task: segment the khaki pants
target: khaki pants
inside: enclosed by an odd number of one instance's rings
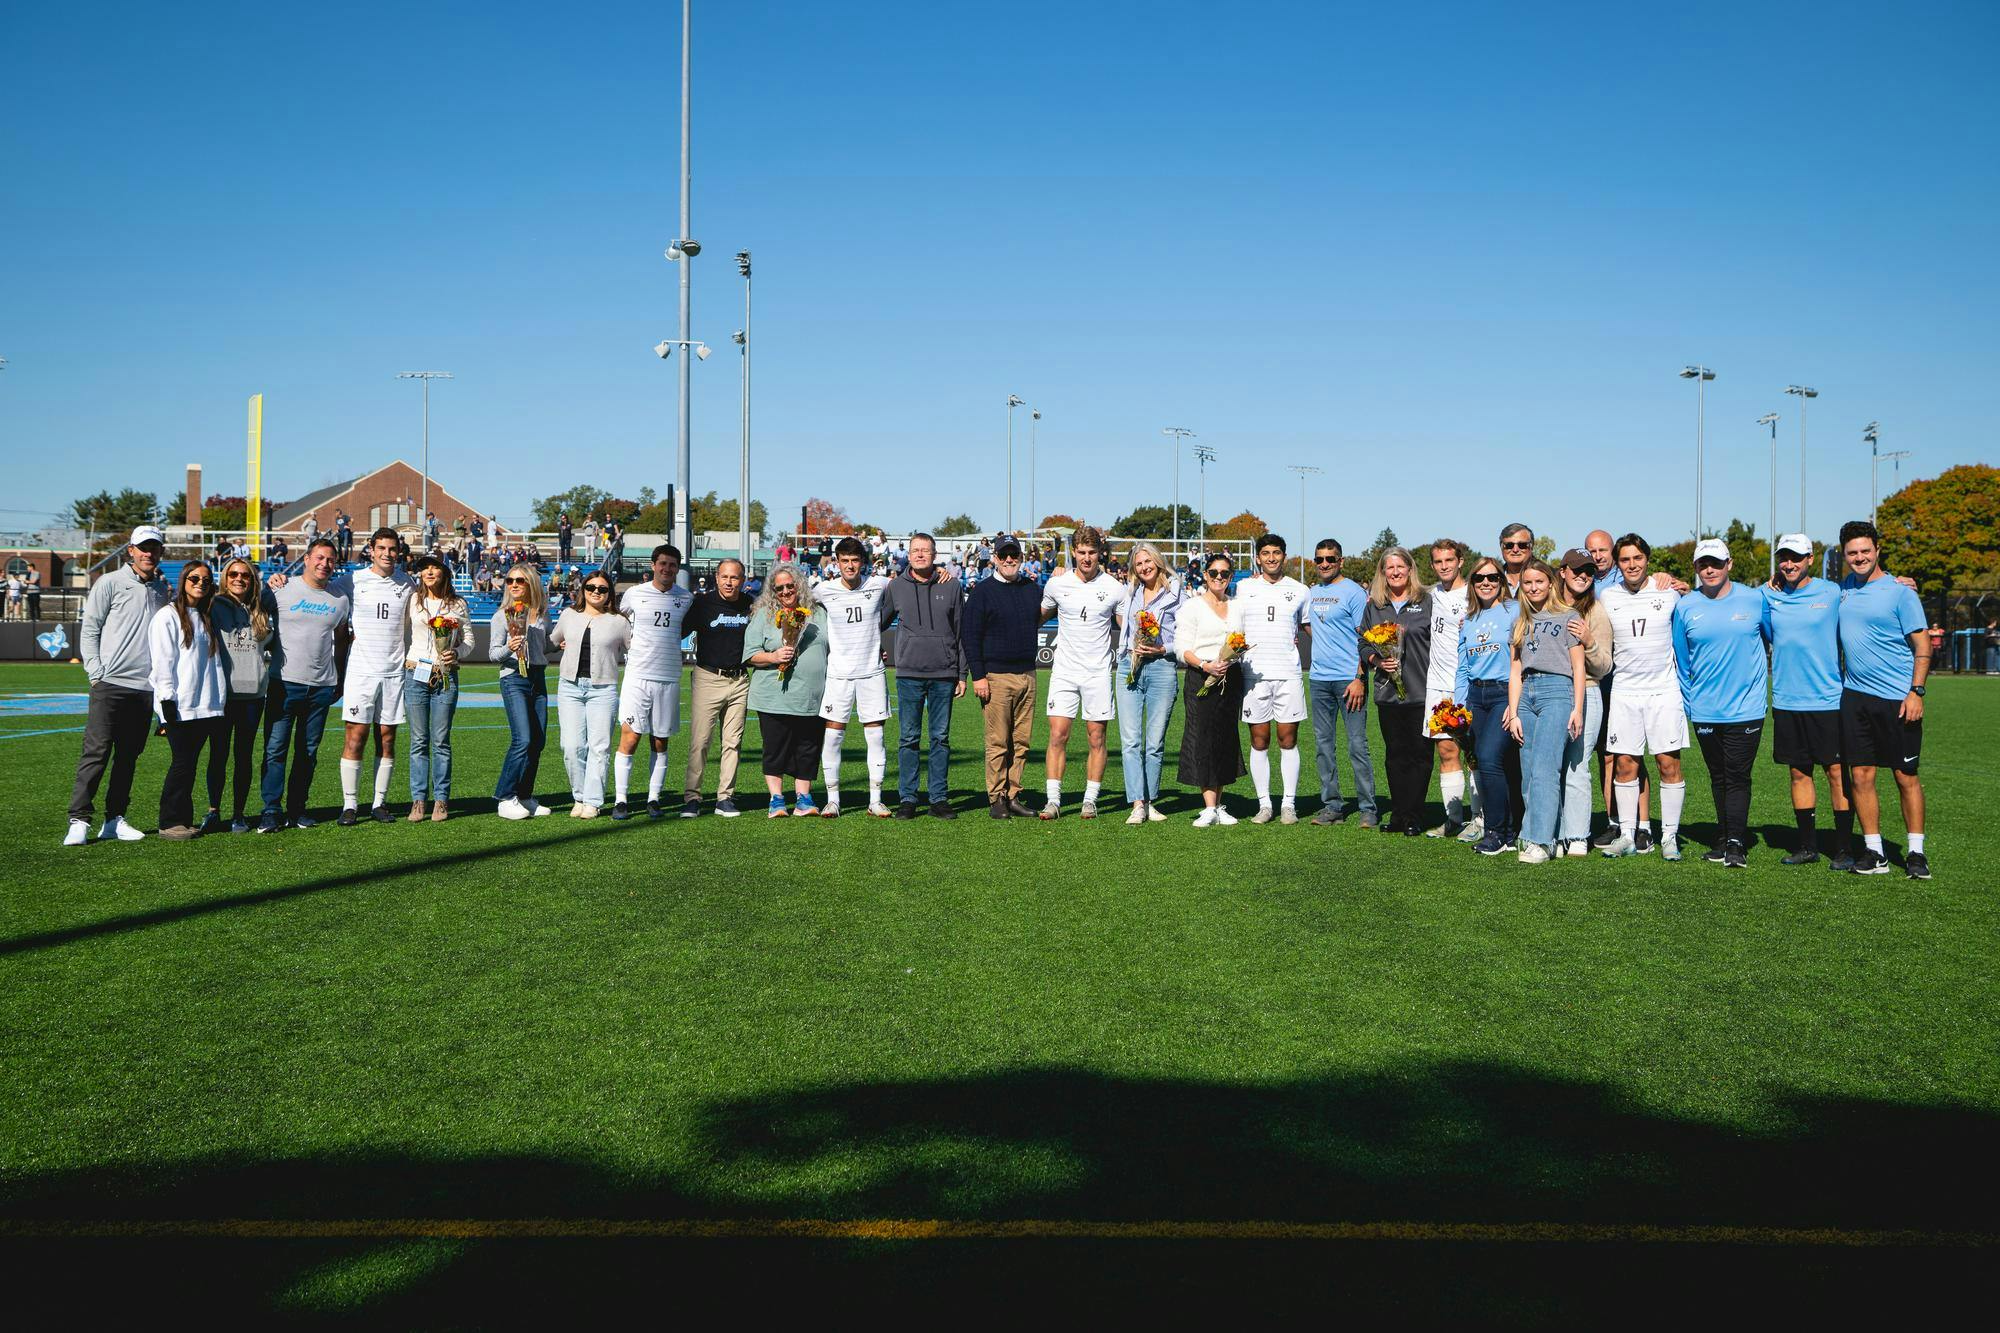
[[[985,678],[989,686],[989,698],[982,706],[986,746],[986,781],[989,800],[1017,798],[1022,790],[1022,780],[1032,731],[1033,713],[1037,698],[1036,678],[1033,673],[990,674]]]
[[[747,671],[732,678],[698,666],[693,668],[692,714],[684,792],[686,801],[698,800],[712,732],[720,722],[722,746],[719,762],[717,800],[732,798],[746,721],[749,680]]]

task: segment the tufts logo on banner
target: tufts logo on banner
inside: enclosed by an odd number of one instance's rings
[[[69,646],[65,631],[61,626],[36,636],[36,643],[52,658],[61,658],[67,654]]]

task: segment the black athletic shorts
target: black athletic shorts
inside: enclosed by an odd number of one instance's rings
[[[1840,709],[1817,711],[1796,711],[1774,708],[1772,716],[1773,758],[1777,762],[1805,772],[1842,763],[1842,713]]]
[[[1846,689],[1842,695],[1841,716],[1843,761],[1851,766],[1888,767],[1898,772],[1914,775],[1918,772],[1922,738],[1922,723],[1905,723],[1899,716],[1902,701],[1887,699]]]

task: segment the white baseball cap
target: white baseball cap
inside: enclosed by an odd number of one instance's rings
[[[1731,557],[1728,547],[1721,539],[1711,537],[1697,542],[1693,554],[1693,560],[1712,559],[1723,562],[1729,562]]]
[[[1795,533],[1780,536],[1775,548],[1779,554],[1789,552],[1808,557],[1812,554],[1812,542],[1806,534]]]
[[[134,528],[129,538],[128,545],[140,545],[147,541],[159,542],[164,547],[165,541],[163,532],[159,527],[152,525],[141,525]]]

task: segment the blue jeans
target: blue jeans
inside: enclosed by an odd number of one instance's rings
[[[541,755],[546,739],[548,708],[545,666],[530,666],[525,677],[518,671],[508,671],[500,676],[501,698],[511,735],[494,794],[497,801],[512,797],[525,801],[532,798]]]
[[[411,670],[404,671],[404,706],[409,735],[409,784],[413,803],[433,798],[441,802],[449,800],[452,752],[450,732],[458,698],[458,680],[455,668],[436,691],[427,682],[416,681]]]
[[[1345,730],[1349,769],[1356,786],[1358,810],[1372,815],[1377,810],[1372,763],[1369,750],[1367,708],[1349,711],[1343,703],[1348,680],[1314,680],[1309,681],[1311,720],[1322,804],[1330,808],[1339,808],[1342,798],[1336,759],[1336,737],[1341,728]]]
[[[1521,765],[1525,788],[1524,840],[1548,849],[1554,845],[1563,799],[1565,753],[1569,744],[1567,725],[1574,703],[1574,683],[1569,675],[1554,672],[1524,672],[1518,712],[1523,730]]]
[[[936,804],[948,800],[949,745],[948,741],[955,679],[917,679],[898,675],[897,682],[900,736],[898,796],[901,803],[918,802],[919,749],[927,735],[929,747],[928,777],[929,803]]]
[[[1157,801],[1160,791],[1166,733],[1179,688],[1179,673],[1172,659],[1164,655],[1150,659],[1138,672],[1136,684],[1127,684],[1132,655],[1123,653],[1117,662],[1116,699],[1125,790],[1128,801]]]
[[[338,693],[336,685],[315,686],[283,682],[281,704],[271,717],[267,737],[261,791],[264,813],[296,818],[304,812],[313,777],[317,753],[325,727],[327,715]],[[287,751],[293,751],[289,788],[287,781]]]
[[[1486,834],[1510,844],[1519,836],[1521,816],[1520,790],[1520,747],[1501,725],[1507,705],[1507,681],[1471,681],[1467,706],[1472,714],[1472,724]]]
[[[1599,769],[1595,761],[1594,739],[1601,728],[1604,704],[1604,693],[1595,682],[1587,682],[1584,701],[1584,724],[1582,736],[1566,742],[1563,754],[1564,783],[1559,837],[1567,841],[1589,839]]]
[[[587,680],[563,681],[558,684],[558,707],[562,752],[571,789],[577,803],[594,807],[603,805],[619,690],[616,682],[597,683]]]

